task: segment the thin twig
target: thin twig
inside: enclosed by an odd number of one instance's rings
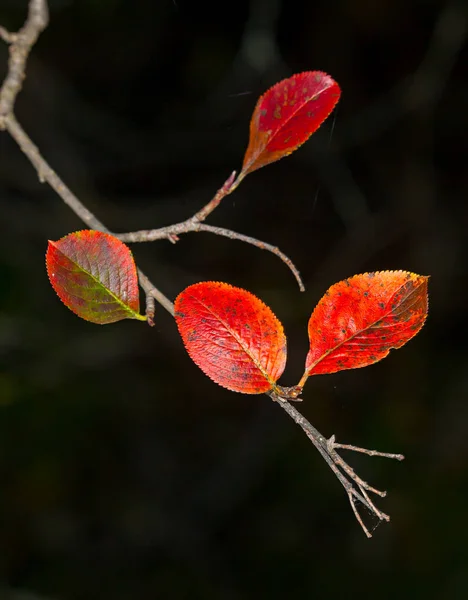
[[[203,224],[202,224],[199,231],[205,231],[209,232],[232,239],[244,242],[252,245],[260,249],[268,251],[279,257],[282,262],[288,267],[294,276],[302,293],[306,290],[299,272],[297,268],[288,256],[283,253],[279,248],[262,241],[255,238],[226,229]]]
[[[147,301],[146,312],[149,324],[153,325],[154,309],[154,303],[153,298],[174,317],[175,312],[174,305],[159,289],[155,287],[146,275],[138,268],[139,283],[147,295]]]
[[[364,524],[356,506],[356,499],[380,520],[389,521],[390,517],[375,506],[367,492],[371,492],[382,497],[386,496],[386,491],[381,491],[371,486],[357,475],[353,469],[348,465],[336,451],[336,447],[363,453],[372,456],[378,456],[400,460],[404,458],[401,454],[384,453],[348,445],[336,443],[334,435],[327,439],[298,411],[284,398],[273,392],[269,396],[282,407],[288,414],[303,430],[325,460],[344,488],[356,518],[367,537],[373,536]]]
[[[260,249],[268,251],[279,257],[282,262],[291,270],[299,286],[300,291],[305,291],[304,285],[298,270],[289,257],[282,252],[279,248],[255,238],[227,229],[210,225],[196,221],[196,215],[185,221],[162,228],[149,230],[142,230],[120,234],[115,234],[120,240],[127,243],[148,242],[154,241],[162,239],[167,239],[173,242],[177,241],[179,235],[192,232],[207,232],[234,240],[237,240],[254,246]]]
[[[337,443],[335,441],[335,436],[331,436],[329,440],[334,448],[344,449],[356,452],[365,454],[369,456],[373,456],[389,458],[401,461],[405,458],[402,454],[387,453],[368,449],[359,447],[352,445]]]
[[[234,191],[241,181],[240,176],[236,179],[236,171],[233,171],[223,185],[216,193],[214,197],[200,210],[191,217],[181,222],[168,226],[155,229],[143,230],[118,234],[117,236],[122,242],[131,243],[151,242],[157,240],[166,239],[174,243],[178,242],[179,235],[194,232],[208,232],[234,240],[238,240],[274,254],[280,258],[292,272],[298,284],[300,291],[306,290],[298,270],[290,258],[277,247],[252,237],[224,228],[207,225],[203,222],[220,203],[224,197]]]
[[[200,223],[204,221],[207,217],[220,203],[223,198],[227,195],[234,191],[235,187],[233,185],[236,175],[236,171],[233,171],[223,185],[217,192],[211,201],[207,203],[204,207],[193,216],[194,220]]]
[[[3,127],[2,122],[5,117],[13,111],[14,105],[18,94],[21,89],[24,78],[27,59],[32,47],[36,42],[40,34],[47,26],[49,17],[48,12],[48,8],[46,0],[30,0],[28,12],[28,16],[25,23],[16,35],[8,32],[3,28],[1,37],[10,44],[10,54],[7,74],[0,90],[0,127]]]

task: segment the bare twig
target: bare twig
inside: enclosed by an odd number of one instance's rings
[[[334,448],[344,449],[360,453],[363,453],[369,456],[375,456],[389,458],[401,461],[405,458],[402,454],[398,454],[384,453],[377,451],[354,446],[354,445],[341,444],[335,442],[335,436],[333,435],[329,440],[333,447]]]
[[[240,176],[236,179],[236,174],[234,170],[229,177],[213,198],[200,210],[187,220],[161,228],[123,233],[116,235],[120,240],[127,243],[148,242],[164,239],[177,243],[179,235],[192,232],[208,232],[252,245],[260,249],[269,251],[277,256],[284,262],[294,275],[301,291],[306,291],[298,270],[289,257],[276,247],[272,245],[252,237],[224,228],[207,225],[203,222],[220,203],[224,197],[234,191],[241,181]]]
[[[233,171],[223,185],[217,192],[211,201],[207,203],[204,207],[193,216],[193,220],[197,222],[203,222],[220,203],[223,198],[227,195],[231,193],[237,186],[233,185],[235,180],[236,175],[236,171]]]
[[[48,23],[48,8],[46,0],[30,0],[27,20],[17,34],[8,33],[3,27],[2,29],[1,36],[6,42],[11,44],[7,75],[0,89],[0,127],[2,127],[2,121],[13,110],[17,95],[21,89],[24,78],[27,59],[31,49],[36,42],[40,34],[46,27]]]
[[[401,460],[405,458],[400,454],[384,453],[348,445],[336,444],[334,435],[327,439],[284,398],[273,392],[269,396],[282,407],[288,414],[303,430],[323,457],[346,491],[353,511],[366,536],[370,538],[372,535],[364,524],[356,506],[356,501],[360,502],[380,520],[390,521],[390,517],[385,513],[379,510],[369,496],[368,491],[381,497],[385,497],[386,493],[371,486],[357,475],[353,469],[346,463],[336,451],[337,448],[351,450],[369,455]]]
[[[162,228],[149,230],[143,230],[116,235],[121,241],[129,243],[155,241],[161,239],[167,239],[173,242],[177,241],[179,235],[191,232],[208,232],[231,239],[241,241],[254,246],[260,249],[269,251],[279,257],[282,262],[284,262],[294,275],[301,291],[306,290],[298,270],[289,257],[279,250],[279,248],[257,239],[228,229],[212,226],[202,223],[197,220],[196,215],[185,221]]]
[[[147,295],[146,312],[150,326],[153,324],[154,310],[154,303],[153,298],[173,316],[175,315],[174,305],[159,289],[155,287],[146,275],[138,268],[139,283]]]

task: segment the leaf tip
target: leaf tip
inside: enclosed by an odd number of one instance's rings
[[[321,125],[333,110],[341,95],[340,87],[332,77],[322,71],[307,71],[294,75],[275,84],[260,97],[255,107],[250,124],[250,137],[248,147],[245,154],[241,173],[243,176],[270,163],[290,154],[304,143]]]

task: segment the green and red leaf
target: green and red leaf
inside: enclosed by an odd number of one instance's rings
[[[205,374],[218,384],[233,391],[249,394],[265,393],[274,388],[276,382],[284,370],[286,359],[286,338],[281,324],[270,308],[248,291],[220,282],[203,282],[189,286],[175,300],[175,317],[179,331],[189,355]]]
[[[250,125],[250,137],[239,179],[251,172],[290,154],[305,142],[320,126],[332,111],[339,99],[341,91],[337,83],[328,75],[320,71],[311,71],[297,74],[276,84],[260,97],[254,110]]]
[[[135,263],[130,249],[114,236],[99,231],[83,230],[68,235],[55,242],[49,241],[46,257],[46,266],[50,282],[59,297],[66,306],[81,318],[97,324],[106,324],[128,318],[142,320],[147,319],[139,313],[139,300],[138,281]]]
[[[304,377],[299,385],[303,385],[309,375],[331,373],[346,369],[360,368],[377,362],[389,354],[390,350],[401,347],[418,333],[425,321],[428,309],[427,287],[428,277],[418,275],[404,271],[385,271],[357,275],[333,285],[321,299],[311,315],[308,326],[310,348],[306,361]]]

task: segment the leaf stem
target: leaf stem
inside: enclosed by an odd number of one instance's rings
[[[297,388],[302,389],[307,381],[309,377],[309,373],[306,369],[303,375],[297,385]]]
[[[223,198],[234,190],[237,185],[234,188],[233,184],[236,176],[236,171],[233,171],[220,189],[216,193],[212,200],[210,201],[192,217],[194,221],[201,223],[211,214],[220,203]]]

